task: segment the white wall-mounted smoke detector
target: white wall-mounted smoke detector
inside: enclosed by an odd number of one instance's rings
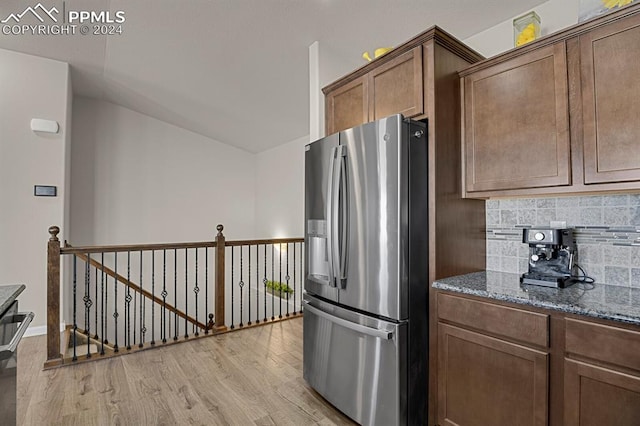
[[[56,134],[59,130],[59,125],[56,121],[50,120],[41,119],[33,118],[30,124],[31,130],[35,132],[52,133]]]

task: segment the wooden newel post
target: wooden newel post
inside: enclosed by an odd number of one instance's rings
[[[45,367],[51,367],[62,363],[60,328],[60,242],[57,236],[61,230],[56,226],[51,226],[48,230],[50,236],[47,248],[47,359],[45,363]]]
[[[216,228],[218,232],[216,237],[215,266],[215,321],[214,332],[221,332],[226,330],[225,321],[225,238],[222,232],[224,228],[220,223]]]

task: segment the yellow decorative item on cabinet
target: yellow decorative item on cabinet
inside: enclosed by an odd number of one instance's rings
[[[540,37],[540,17],[533,11],[526,14],[513,20],[514,32],[514,43],[516,47],[526,44]]]
[[[633,2],[633,0],[602,0],[602,2],[607,9],[611,9],[615,7],[620,7],[624,6]]]
[[[579,18],[579,22],[582,22],[608,12],[613,11],[630,4],[634,2],[634,0],[580,0]]]
[[[374,57],[372,59],[368,51],[364,52],[363,51],[362,57],[369,62],[387,53],[391,50],[392,50],[392,47],[383,47],[375,49],[374,53]]]

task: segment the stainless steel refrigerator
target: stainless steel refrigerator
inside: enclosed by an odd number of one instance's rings
[[[305,254],[306,267],[304,305],[304,379],[323,397],[352,419],[364,425],[426,424],[427,411],[428,353],[428,263],[427,133],[425,124],[395,115],[323,138],[306,146],[305,159]]]

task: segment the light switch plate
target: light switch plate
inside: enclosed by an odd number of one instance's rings
[[[35,196],[39,196],[56,197],[57,195],[57,187],[55,186],[35,185],[34,188],[34,194]]]

